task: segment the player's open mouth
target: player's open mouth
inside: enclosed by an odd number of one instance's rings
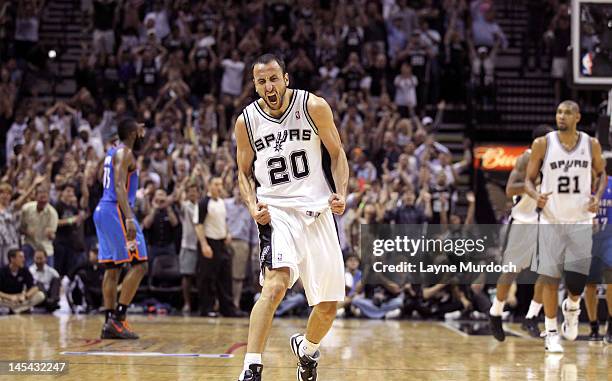
[[[271,104],[276,104],[278,100],[277,95],[275,95],[277,94],[267,95],[268,101]]]

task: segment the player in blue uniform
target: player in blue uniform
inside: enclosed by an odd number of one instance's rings
[[[99,242],[99,262],[105,265],[105,273],[103,283],[103,295],[106,318],[101,335],[101,339],[138,339],[138,335],[127,325],[126,318],[127,308],[134,296],[143,277],[147,271],[147,252],[143,233],[132,211],[138,186],[138,175],[134,151],[139,151],[144,139],[144,126],[129,118],[119,122],[118,129],[120,144],[109,149],[104,159],[101,176],[103,187],[103,195],[94,213],[94,221]],[[127,263],[132,264],[122,283],[122,288],[117,307],[115,307],[117,296],[117,285],[121,268]]]
[[[589,336],[591,340],[600,340],[599,327],[599,322],[597,318],[597,285],[603,283],[607,284],[606,299],[609,314],[607,332],[604,339],[606,343],[612,344],[612,232],[612,176],[607,176],[607,187],[601,199],[596,217],[597,221],[597,231],[593,237],[592,259],[590,271],[585,291],[585,302],[591,327],[591,332]]]

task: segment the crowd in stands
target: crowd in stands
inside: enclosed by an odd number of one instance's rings
[[[392,282],[376,287],[359,287],[359,225],[375,223],[469,223],[473,217],[459,212],[458,202],[474,206],[473,194],[457,191],[456,182],[471,160],[468,144],[463,159],[454,161],[450,150],[434,138],[447,106],[464,104],[468,89],[486,92],[493,84],[495,54],[508,46],[507,38],[495,19],[495,5],[489,0],[294,1],[136,0],[82,0],[82,11],[90,15],[91,43],[84,45],[74,75],[77,91],[71,98],[44,105],[27,85],[34,67],[42,67],[38,43],[42,0],[25,0],[17,2],[0,1],[0,143],[0,266],[4,266],[3,276],[23,276],[24,288],[0,289],[0,301],[14,309],[44,292],[44,308],[56,309],[61,277],[68,276],[71,303],[99,307],[102,270],[96,260],[96,236],[92,216],[102,191],[97,175],[106,149],[116,142],[117,122],[132,116],[147,127],[147,143],[138,158],[140,184],[134,211],[144,230],[149,248],[150,271],[158,259],[174,255],[179,264],[185,311],[191,311],[191,295],[198,277],[197,239],[192,216],[213,178],[221,180],[220,195],[228,210],[226,248],[233,253],[231,297],[237,309],[246,305],[240,295],[257,293],[259,267],[257,229],[241,201],[237,187],[233,125],[238,113],[256,98],[249,65],[260,53],[269,52],[285,58],[292,88],[306,89],[325,98],[332,108],[351,168],[346,213],[337,219],[341,244],[347,263],[347,304],[343,312],[378,317],[402,308],[430,317],[457,310],[471,311],[483,289],[435,285],[419,287]],[[279,313],[291,312],[305,302],[296,289]]]

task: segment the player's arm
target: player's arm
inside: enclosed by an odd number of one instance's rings
[[[334,122],[332,110],[327,102],[322,98],[312,95],[310,95],[307,105],[307,110],[312,118],[319,135],[324,145],[328,151],[331,159],[332,173],[336,189],[336,193],[331,196],[330,201],[332,212],[336,214],[343,214],[345,207],[345,201],[349,176],[349,168],[347,158],[337,129]]]
[[[118,204],[125,219],[125,223],[127,238],[128,241],[134,240],[136,235],[135,220],[128,201],[127,188],[127,180],[128,170],[130,166],[135,164],[132,153],[126,148],[122,148],[117,150],[113,158],[113,163],[115,186],[115,192]]]
[[[238,177],[239,188],[243,199],[247,206],[251,215],[258,224],[265,225],[270,222],[270,216],[266,204],[257,202],[253,170],[252,171],[255,154],[249,140],[246,123],[242,114],[237,119],[235,125],[235,133],[237,145],[237,155]]]
[[[589,203],[589,211],[595,213],[597,212],[601,198],[607,187],[607,178],[605,169],[606,163],[603,157],[601,146],[596,138],[591,138],[590,145],[591,143],[592,161],[592,170],[595,176],[595,183],[597,186],[595,194],[591,199]]]
[[[507,197],[511,197],[525,193],[525,183],[526,171],[529,160],[529,154],[526,150],[517,160],[515,166],[511,172],[508,179],[505,191]]]
[[[546,154],[547,144],[546,137],[541,137],[534,140],[531,149],[531,154],[527,166],[527,171],[525,179],[525,192],[532,198],[536,200],[538,208],[544,208],[548,198],[552,192],[544,194],[540,194],[536,189],[536,181],[539,175],[545,154]]]

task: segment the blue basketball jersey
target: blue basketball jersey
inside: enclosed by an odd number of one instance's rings
[[[104,159],[103,178],[103,195],[100,201],[109,202],[117,202],[117,196],[115,190],[115,177],[113,163],[114,154],[122,147],[118,146],[119,147],[111,147],[108,151]],[[127,186],[128,203],[133,207],[135,202],[137,189],[138,189],[138,170],[133,171],[128,173]]]
[[[597,221],[599,225],[601,225],[602,229],[608,231],[609,227],[608,225],[612,223],[612,176],[608,176],[606,189],[602,196],[596,216]]]

